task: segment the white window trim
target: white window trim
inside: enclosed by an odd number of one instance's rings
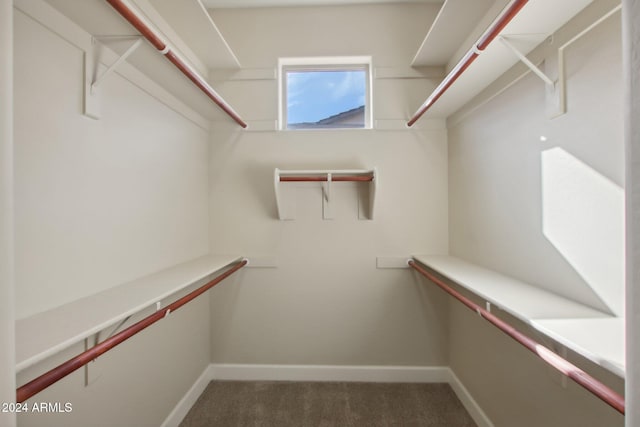
[[[373,129],[372,86],[372,60],[371,56],[349,56],[347,57],[312,57],[278,58],[278,130],[293,131],[287,128],[287,119],[286,102],[287,98],[286,87],[284,83],[287,71],[296,70],[312,71],[325,70],[365,70],[366,80],[365,107],[365,127],[355,129],[347,128],[325,129],[297,129],[294,131],[317,130],[354,130]]]

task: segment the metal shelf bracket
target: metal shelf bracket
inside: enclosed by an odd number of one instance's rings
[[[100,119],[99,90],[98,92],[99,85],[103,83],[107,76],[113,72],[119,66],[141,45],[143,39],[142,36],[94,36],[92,39],[92,46],[90,50],[84,52],[84,115],[94,119]],[[100,64],[99,51],[96,47],[97,42],[103,40],[112,40],[114,39],[134,39],[133,44],[115,61],[99,76],[97,75]]]
[[[134,36],[135,40],[133,44],[104,72],[92,82],[91,87],[91,92],[93,92],[104,80],[107,76],[111,73],[123,62],[140,46],[143,40],[142,36]],[[95,37],[94,40],[99,39],[99,37]]]
[[[539,67],[526,57],[510,40],[508,36],[499,36],[498,39],[505,46],[525,65],[537,76],[545,83],[546,104],[547,116],[551,119],[566,113],[564,73],[558,72],[558,79],[555,81],[546,73],[542,71]],[[545,60],[545,65],[548,71],[555,69],[559,71],[560,64],[555,65]]]
[[[523,63],[535,74],[544,81],[547,85],[554,86],[555,82],[550,78],[532,62],[521,52],[511,42],[508,37],[504,36],[498,36],[499,40],[514,53],[519,60]]]

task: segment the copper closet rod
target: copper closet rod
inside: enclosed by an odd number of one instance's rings
[[[16,402],[21,403],[105,353],[134,335],[186,304],[210,289],[243,267],[247,264],[247,260],[243,260],[202,286],[174,302],[163,309],[152,314],[113,336],[100,343],[88,350],[70,359],[26,384],[18,388],[16,394]]]
[[[105,0],[133,26],[159,51],[202,91],[228,115],[243,128],[247,127],[246,123],[220,95],[190,66],[174,53],[154,30],[145,24],[141,18],[127,5],[121,0]]]
[[[515,329],[515,328],[456,291],[442,280],[419,265],[411,259],[407,264],[425,277],[473,311],[529,350],[548,364],[577,383],[619,412],[625,415],[625,401],[623,397],[610,388],[539,343]]]
[[[328,176],[305,176],[301,175],[299,176],[280,176],[280,182],[328,182]],[[331,179],[332,182],[369,182],[374,180],[373,176],[369,175],[345,175],[341,176],[340,175],[336,176],[332,176]]]
[[[518,13],[529,0],[514,0],[493,23],[473,46],[456,65],[409,120],[406,125],[410,127],[436,102],[463,73],[479,55],[499,34],[506,26]]]

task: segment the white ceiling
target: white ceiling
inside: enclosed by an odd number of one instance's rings
[[[230,8],[253,7],[268,7],[297,6],[313,6],[336,5],[366,4],[383,3],[441,3],[445,0],[200,0],[208,8]]]

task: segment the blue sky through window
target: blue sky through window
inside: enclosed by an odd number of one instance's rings
[[[340,70],[322,71],[291,70],[287,72],[287,124],[302,123],[312,123],[339,113],[359,107],[365,104],[366,90],[366,76],[364,70]]]

